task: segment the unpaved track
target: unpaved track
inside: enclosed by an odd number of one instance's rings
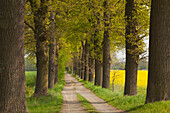
[[[96,112],[105,113],[125,113],[124,111],[120,110],[117,109],[113,107],[107,103],[103,100],[98,97],[91,91],[83,86],[81,82],[77,82],[79,81],[73,77],[71,76],[73,75],[67,74],[66,74],[65,78],[66,82],[66,86],[64,88],[62,92],[64,99],[63,107],[61,112],[64,113],[85,113],[85,112],[84,108],[82,108],[80,103],[78,101],[76,95],[76,93],[78,93],[88,100],[95,108],[98,111]]]
[[[62,92],[63,98],[63,106],[61,112],[62,113],[87,113],[83,107],[81,105],[77,98],[77,95],[75,85],[76,85],[73,80],[73,78],[70,74],[66,74],[65,77],[66,84]]]

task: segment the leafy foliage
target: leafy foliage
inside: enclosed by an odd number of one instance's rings
[[[65,59],[69,62],[71,62],[73,56],[70,53],[78,52],[79,54],[82,53],[82,49],[79,49],[87,39],[90,46],[90,53],[95,54],[94,49],[94,41],[97,37],[98,41],[98,46],[95,50],[100,51],[102,50],[103,42],[104,21],[104,17],[103,12],[104,12],[103,3],[104,0],[92,0],[86,1],[82,0],[76,1],[78,0],[52,0],[54,1],[47,2],[46,5],[48,8],[48,13],[45,19],[45,23],[47,31],[49,30],[49,22],[50,12],[53,10],[55,14],[56,39],[59,39],[57,43],[58,43],[58,47],[56,48],[64,48],[59,51],[59,63],[61,68],[64,69]],[[110,14],[111,22],[111,27],[110,25],[111,33],[111,50],[114,52],[124,48],[125,40],[125,24],[126,26],[125,17],[125,6],[126,0],[110,0],[108,8]],[[26,38],[25,39],[25,52],[27,55],[27,59],[31,60],[35,60],[35,53],[36,51],[34,34],[35,30],[33,18],[34,18],[33,14],[37,11],[40,6],[40,2],[37,0],[37,7],[34,8],[36,9],[32,9],[28,1],[26,5],[25,18],[25,29],[26,27],[25,34]],[[146,38],[148,36],[149,22],[150,0],[138,0],[136,4],[137,4],[137,15],[136,15],[138,22],[139,35],[142,40],[139,41],[139,43],[133,43],[139,46],[142,56],[141,57],[147,56],[145,54],[146,48],[143,39]],[[94,38],[94,34],[96,30],[100,31],[95,36]],[[94,55],[97,57],[102,61],[102,57]],[[64,47],[64,46],[67,46],[67,51]],[[100,24],[97,23],[99,19]],[[132,53],[134,51],[128,50]],[[68,56],[67,59],[66,55]]]

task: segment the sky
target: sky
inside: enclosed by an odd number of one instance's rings
[[[125,57],[126,57],[125,53],[125,49],[122,50],[117,52],[116,55],[120,62],[121,61],[125,61]],[[149,38],[148,37],[144,39],[144,41],[146,44],[146,48],[149,48]],[[148,56],[148,51],[147,54]]]

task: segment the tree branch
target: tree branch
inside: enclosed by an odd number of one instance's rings
[[[30,25],[30,24],[25,21],[24,20],[25,25],[26,25],[34,31],[35,34],[36,32],[37,31],[33,28],[34,27]]]

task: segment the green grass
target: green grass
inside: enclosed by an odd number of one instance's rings
[[[80,102],[85,109],[86,107],[86,110],[90,113],[98,113],[95,108],[91,105],[91,103],[84,98],[84,97],[77,93],[77,97]]]
[[[27,106],[28,108],[30,113],[59,113],[61,109],[63,102],[63,98],[61,92],[65,84],[65,81],[64,80],[60,81],[57,85],[54,86],[54,89],[50,89],[49,92],[50,93],[46,96],[43,96],[38,98],[34,97],[31,97],[31,96],[33,93],[35,88],[35,84],[36,72],[34,71],[32,72],[26,72],[26,84],[27,84],[26,88]]]
[[[91,90],[99,97],[103,99],[111,105],[119,109],[134,113],[170,113],[170,101],[154,102],[156,103],[150,104],[144,104],[145,102],[146,93],[146,89],[144,88],[138,88],[138,95],[136,96],[124,96],[123,93],[123,89],[120,90],[116,92],[112,92],[112,89],[106,89],[102,88],[99,86],[94,86],[93,83],[81,80],[78,80],[82,82],[85,87]],[[78,78],[77,76],[76,78]]]
[[[31,96],[34,92],[36,79],[36,71],[27,71],[25,72],[26,78],[26,96],[27,98]]]
[[[149,104],[144,105],[136,107],[136,108],[130,110],[130,112],[135,113],[170,113],[170,101],[162,101],[160,102],[156,102],[152,104],[151,103]]]
[[[26,86],[30,87],[34,87],[35,85],[36,80],[35,82],[36,79],[36,71],[27,71],[25,72],[26,78]]]

